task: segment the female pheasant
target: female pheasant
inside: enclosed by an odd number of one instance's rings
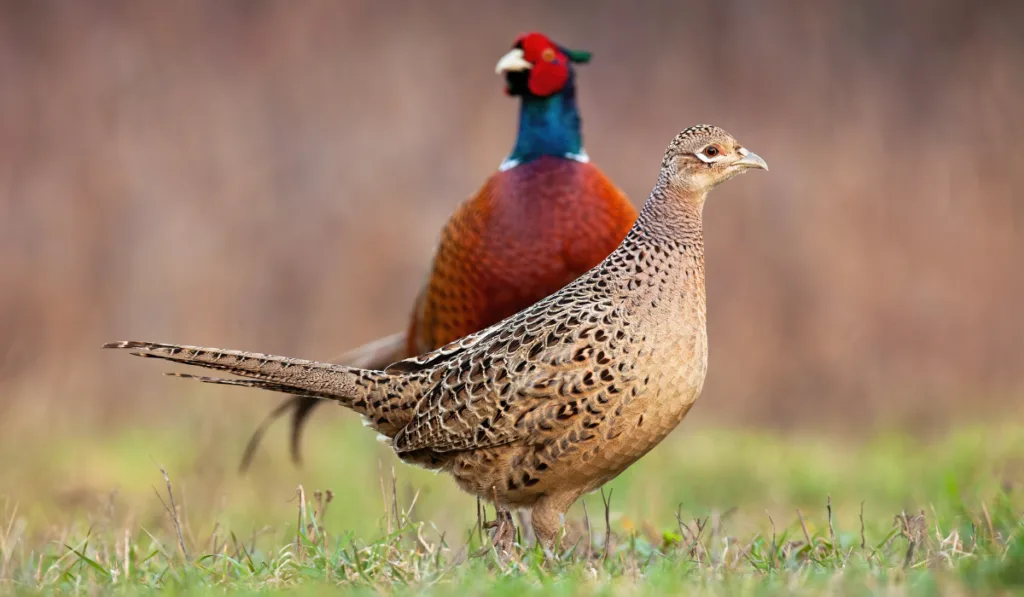
[[[380,370],[396,361],[430,351],[496,323],[555,292],[603,260],[627,234],[638,214],[628,199],[589,159],[583,148],[573,63],[588,63],[590,53],[566,49],[539,32],[519,36],[512,49],[497,62],[496,73],[505,76],[507,95],[521,97],[518,134],[513,150],[480,190],[458,207],[443,229],[430,272],[414,306],[408,330],[369,343],[335,359],[335,363]],[[291,451],[294,462],[300,462],[299,442],[303,426],[320,399],[294,395],[270,414],[252,436],[242,459],[242,470],[246,469],[269,423],[292,409]]]
[[[613,479],[656,446],[679,425],[701,393],[708,367],[708,347],[702,214],[708,195],[716,186],[750,169],[767,169],[767,163],[718,126],[698,125],[680,132],[666,149],[658,179],[635,225],[609,257],[570,284],[503,321],[432,352],[391,364],[384,371],[368,370],[278,356],[212,348],[133,341],[109,343],[105,347],[132,350],[132,354],[203,367],[242,378],[227,378],[174,374],[204,382],[303,394],[332,400],[362,415],[366,423],[383,436],[401,460],[452,475],[462,490],[493,503],[498,513],[493,542],[503,553],[511,549],[515,531],[511,510],[530,510],[535,535],[547,554],[554,550],[564,513],[579,497]]]

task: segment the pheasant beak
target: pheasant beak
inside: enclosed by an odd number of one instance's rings
[[[502,74],[508,72],[517,72],[532,69],[533,65],[524,58],[524,51],[519,48],[514,48],[500,59],[496,66],[496,74]]]
[[[741,158],[733,163],[733,166],[739,167],[744,169],[751,168],[756,168],[768,171],[769,169],[767,164],[761,157],[745,148],[740,147],[738,151],[741,157]]]

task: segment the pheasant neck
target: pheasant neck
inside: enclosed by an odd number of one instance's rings
[[[654,318],[676,318],[682,315],[692,319],[695,325],[705,320],[704,253],[702,226],[702,210],[706,193],[683,193],[669,186],[658,184],[641,211],[633,228],[619,250],[627,265],[623,269],[625,289],[630,293],[626,303],[634,307],[655,312]]]
[[[700,191],[681,190],[669,184],[664,180],[660,180],[639,214],[634,230],[648,242],[658,243],[666,248],[673,248],[703,260],[702,212],[707,193]]]
[[[552,96],[543,98],[530,96],[523,98],[520,109],[519,125],[516,143],[511,153],[503,165],[504,169],[545,156],[568,157],[582,161],[588,161],[582,147],[581,122],[575,98],[575,90],[571,80],[564,90]]]

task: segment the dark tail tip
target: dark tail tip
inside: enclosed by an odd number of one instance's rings
[[[252,434],[244,450],[238,469],[239,474],[245,474],[251,466],[255,456],[256,451],[270,425],[278,418],[293,407],[296,398],[292,397],[287,400],[269,413]]]
[[[323,400],[306,396],[294,396],[295,407],[293,412],[291,434],[291,457],[294,465],[298,467],[302,466],[303,460],[301,450],[301,439],[302,433],[311,413]]]

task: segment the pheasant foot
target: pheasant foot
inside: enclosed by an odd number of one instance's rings
[[[510,510],[499,505],[496,509],[496,516],[495,520],[484,523],[484,528],[491,530],[490,537],[496,551],[501,555],[510,555],[514,547],[516,535],[516,527]]]

